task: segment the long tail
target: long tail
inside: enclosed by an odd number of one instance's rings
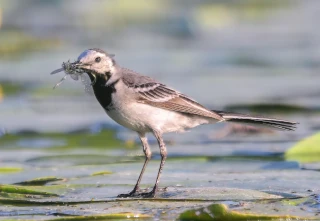
[[[227,121],[237,123],[251,124],[253,125],[270,127],[275,129],[282,130],[291,131],[295,130],[298,123],[297,122],[293,122],[271,118],[255,116],[252,116],[241,114],[229,112],[220,111],[212,110],[215,112],[219,114]]]

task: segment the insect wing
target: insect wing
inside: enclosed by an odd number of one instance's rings
[[[94,92],[92,86],[91,81],[88,75],[86,74],[82,74],[81,76],[80,74],[81,81],[84,86],[85,92],[91,95],[94,95]]]
[[[79,81],[79,74],[75,73],[71,73],[69,74],[72,79],[77,81],[78,79]]]
[[[57,69],[53,71],[50,73],[51,75],[64,71],[64,68],[60,68],[58,69]]]
[[[67,74],[53,87],[54,90],[57,86],[58,88],[62,82],[67,78],[68,74]]]

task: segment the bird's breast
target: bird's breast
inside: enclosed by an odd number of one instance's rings
[[[94,93],[98,101],[103,108],[107,111],[113,109],[114,98],[114,95],[117,91],[115,87],[118,82],[114,82],[113,84],[106,86],[104,84],[100,84],[99,86],[98,81],[93,87]]]

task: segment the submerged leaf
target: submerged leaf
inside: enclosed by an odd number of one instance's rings
[[[86,216],[72,216],[54,219],[50,219],[50,221],[77,221],[96,220],[102,220],[125,219],[142,219],[151,218],[151,216],[149,215],[143,214],[125,213],[116,213],[114,214],[101,214]]]
[[[32,186],[41,186],[46,184],[50,182],[59,181],[63,179],[61,178],[59,178],[51,176],[49,177],[43,177],[30,180],[24,181],[23,182],[15,183],[15,185],[19,185]]]
[[[290,220],[294,219],[295,220],[315,220],[315,218],[309,217],[302,217],[287,215],[274,215],[254,214],[235,211],[231,211],[225,204],[213,204],[207,207],[195,210],[189,210],[182,213],[179,218],[181,220],[191,220],[195,221],[199,220],[204,221],[214,221],[237,220],[280,220],[278,219]]]

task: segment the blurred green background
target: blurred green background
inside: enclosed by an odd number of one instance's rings
[[[277,193],[283,198],[294,192],[299,196],[307,196],[306,191],[311,189],[317,198],[308,198],[305,212],[293,207],[291,213],[302,215],[319,213],[319,186],[320,152],[317,138],[305,147],[307,157],[285,152],[298,141],[315,133],[320,130],[320,30],[317,23],[320,19],[320,0],[294,0],[131,0],[0,0],[0,184],[12,184],[49,176],[54,178],[43,184],[42,188],[61,187],[52,191],[67,197],[47,200],[87,200],[92,198],[104,200],[131,189],[142,165],[143,155],[136,134],[119,126],[108,117],[93,96],[85,92],[82,83],[69,79],[53,91],[53,86],[63,77],[63,73],[50,76],[50,72],[61,67],[62,61],[75,60],[81,52],[89,48],[99,48],[116,55],[115,59],[122,66],[152,77],[192,97],[210,109],[220,109],[271,116],[300,122],[296,132],[283,132],[255,129],[222,124],[199,127],[188,133],[166,135],[169,156],[161,184],[165,186],[182,186],[187,188],[181,197],[194,197],[187,191],[190,187],[235,188]],[[17,213],[45,219],[48,212],[44,207],[33,213],[27,213],[19,207],[6,207],[8,201],[14,199],[29,201],[24,195],[4,195],[0,187],[0,219],[9,216],[20,219]],[[159,162],[158,147],[153,145],[154,158],[146,175],[146,187],[152,185]],[[106,212],[101,208],[94,211],[88,207],[84,212],[77,207],[73,213],[63,208],[63,215],[83,215]],[[129,206],[122,210],[133,210],[161,217],[158,210],[135,208]],[[180,205],[165,218],[177,218],[177,214],[187,208]],[[231,195],[222,196],[222,200],[233,199],[240,191],[226,191]],[[79,192],[72,193],[64,185],[68,185]],[[270,212],[259,207],[256,211]],[[217,193],[213,193],[210,199],[214,199]],[[169,194],[161,197],[176,197]],[[143,206],[161,207],[152,204]],[[92,174],[103,174],[98,178]],[[150,137],[151,143],[155,143],[154,138]],[[95,185],[102,187],[98,191]],[[55,212],[57,207],[50,207]]]

